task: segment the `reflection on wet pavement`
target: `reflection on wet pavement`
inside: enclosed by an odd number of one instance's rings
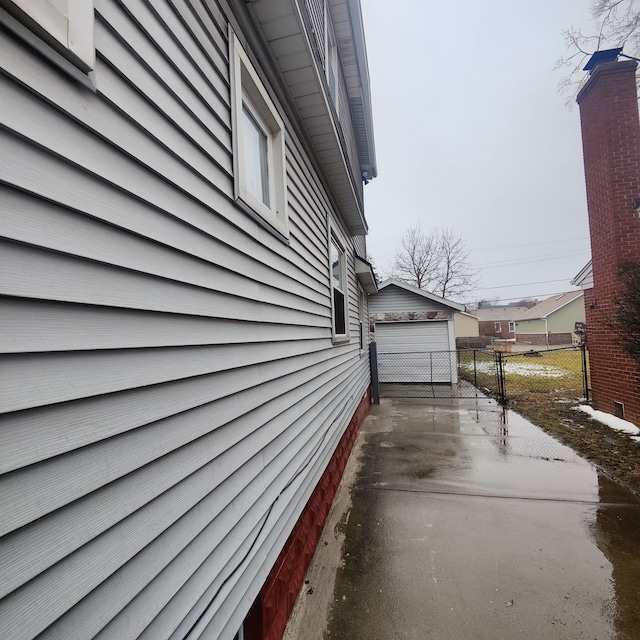
[[[622,640],[640,639],[640,499],[607,478],[573,452],[513,412],[505,412],[489,399],[478,401],[387,401],[373,409],[363,428],[358,454],[361,467],[352,492],[352,506],[339,527],[345,537],[343,566],[338,573],[328,638],[440,638],[451,640],[458,638],[615,638]]]

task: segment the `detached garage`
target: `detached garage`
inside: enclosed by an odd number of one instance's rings
[[[415,383],[457,383],[457,366],[455,352],[454,312],[464,310],[464,306],[439,297],[395,279],[391,278],[380,284],[378,293],[369,297],[370,325],[377,344],[379,377],[380,382]]]

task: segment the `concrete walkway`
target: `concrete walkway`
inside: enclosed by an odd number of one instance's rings
[[[286,640],[343,639],[389,640],[462,639],[640,639],[640,499],[596,472],[594,467],[516,414],[505,414],[492,400],[447,400],[385,400],[370,413],[363,426],[285,636]]]

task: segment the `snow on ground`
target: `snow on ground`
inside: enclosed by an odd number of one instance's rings
[[[509,362],[504,364],[505,373],[509,374],[525,376],[537,376],[545,378],[561,378],[566,376],[569,372],[551,366],[534,363],[515,363]],[[495,362],[484,361],[486,362],[477,362],[476,367],[478,372],[487,373],[495,373]],[[473,370],[473,363],[464,363],[460,366],[471,371]]]
[[[634,440],[640,442],[640,429],[632,423],[607,413],[595,410],[591,406],[585,405],[578,405],[577,409],[587,413],[592,418],[615,430],[630,434]]]

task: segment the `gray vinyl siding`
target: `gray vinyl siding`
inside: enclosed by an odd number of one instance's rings
[[[328,219],[341,224],[308,159],[300,156],[301,143],[286,146],[290,245],[280,240],[234,205],[227,30],[222,8],[212,1],[174,0],[170,3],[95,0],[96,93],[80,86],[0,29],[2,114],[0,174],[1,351],[0,406],[1,467],[0,637],[15,640],[31,638],[183,638],[204,612],[192,637],[232,639],[321,475],[369,383],[368,359],[359,353],[357,288],[353,266],[354,245],[349,245],[349,343],[332,345],[328,257]]]
[[[405,290],[394,285],[389,285],[374,295],[369,297],[369,312],[374,313],[403,312],[426,311],[451,311],[451,307],[445,305]]]

